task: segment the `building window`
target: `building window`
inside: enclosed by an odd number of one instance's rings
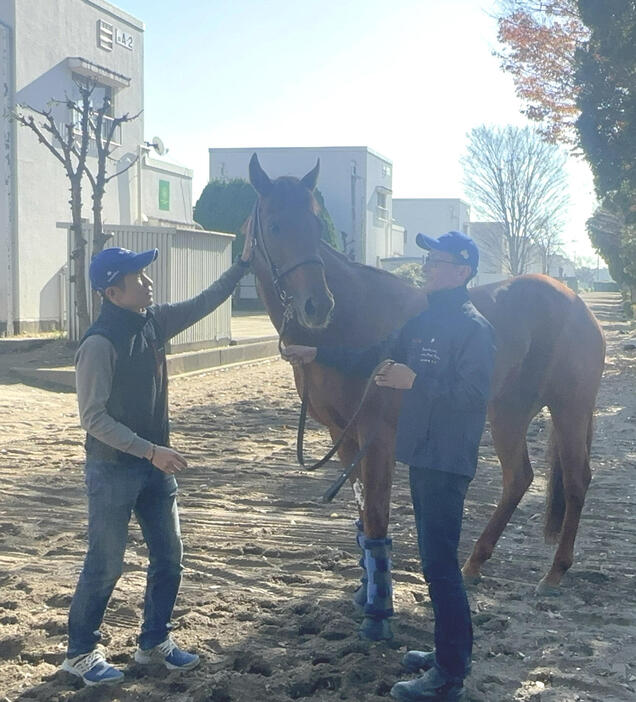
[[[103,119],[101,133],[102,139],[105,140],[110,132],[113,121],[114,113],[114,106],[113,91],[112,87],[90,80],[94,87],[90,100],[91,108],[92,112],[102,108],[106,100],[108,104]],[[81,116],[78,110],[74,110],[73,119],[74,128],[75,132],[79,134],[81,130]],[[115,131],[111,140],[111,145],[121,145],[122,141],[121,132],[121,124]],[[86,85],[88,79],[81,75],[74,73],[72,75],[75,85]],[[73,101],[79,105],[81,102],[81,96],[76,86],[73,93]]]
[[[170,182],[165,180],[159,180],[159,209],[165,211],[170,211]]]
[[[97,25],[97,46],[107,51],[112,51],[114,42],[114,29],[113,25],[102,20],[98,20]]]
[[[376,214],[376,218],[380,221],[388,221],[389,217],[388,202],[388,198],[387,193],[382,191],[377,191]]]

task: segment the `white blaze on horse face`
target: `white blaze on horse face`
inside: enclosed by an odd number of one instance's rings
[[[358,479],[356,479],[353,484],[353,488],[354,496],[356,503],[361,513],[364,509],[364,501],[363,486],[362,482]]]

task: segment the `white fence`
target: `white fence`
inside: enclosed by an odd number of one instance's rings
[[[103,230],[111,237],[105,247],[119,246],[139,252],[155,248],[159,249],[159,257],[148,267],[148,272],[153,281],[155,303],[178,302],[193,297],[220,277],[231,266],[231,246],[234,234],[180,228],[125,225],[106,225]],[[172,339],[170,343],[170,352],[192,350],[229,342],[231,335],[231,298],[209,315]],[[75,341],[79,340],[79,320],[76,312],[75,289],[68,276],[66,321],[68,338]],[[85,279],[89,291],[88,269],[92,255],[92,226],[87,222],[84,237],[87,242]],[[67,232],[69,270],[74,271],[75,266],[69,257],[73,248],[70,228],[65,224]],[[91,306],[89,299],[89,314]]]

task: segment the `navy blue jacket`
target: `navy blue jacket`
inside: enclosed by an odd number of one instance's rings
[[[429,307],[384,341],[365,349],[354,349],[320,346],[316,358],[318,362],[337,368],[344,373],[368,377],[380,360],[389,358],[409,366],[417,375],[412,388],[404,392],[398,423],[395,452],[397,460],[412,466],[428,468],[465,475],[472,478],[476,470],[479,444],[484,427],[495,353],[494,333],[490,324],[470,302],[466,287],[429,293]]]

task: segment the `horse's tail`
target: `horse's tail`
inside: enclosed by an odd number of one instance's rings
[[[550,472],[546,496],[546,509],[544,531],[545,543],[556,543],[561,529],[565,511],[565,500],[561,460],[556,440],[554,426],[552,426],[549,437],[547,453]]]
[[[544,534],[546,543],[556,543],[560,533],[565,513],[565,496],[564,491],[561,459],[556,442],[554,425],[552,426],[548,444],[548,460],[550,467],[550,472],[546,498],[546,512]],[[590,453],[593,433],[593,420],[590,416],[587,430],[586,443],[588,457]]]

